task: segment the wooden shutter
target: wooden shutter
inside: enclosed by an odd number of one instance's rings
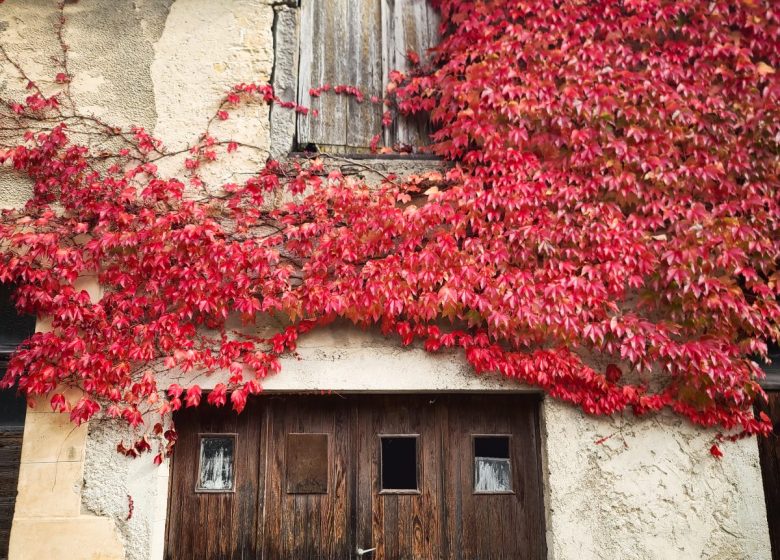
[[[367,151],[372,137],[381,131],[382,105],[369,102],[372,95],[382,98],[387,82],[387,77],[391,69],[406,70],[406,51],[411,49],[424,56],[426,50],[437,43],[439,18],[427,0],[301,0],[300,57],[298,83],[298,104],[320,111],[318,116],[300,115],[297,126],[297,145],[302,148],[314,143],[321,151],[356,153]],[[402,120],[393,130],[386,132],[385,142],[390,144],[401,143],[416,145],[423,143],[427,133],[424,119],[415,118]],[[367,97],[361,104],[355,98],[327,93],[315,100],[310,96],[309,90],[326,84],[357,86]]]
[[[423,62],[427,59],[427,50],[437,44],[439,39],[438,29],[440,21],[439,14],[431,6],[427,0],[381,0],[383,7],[383,60],[384,74],[383,91],[387,84],[387,76],[391,70],[407,71],[409,67],[406,55],[408,50],[412,50],[418,54]],[[427,115],[398,117],[393,127],[385,131],[384,140],[386,146],[404,145],[417,146],[427,144],[429,129]]]

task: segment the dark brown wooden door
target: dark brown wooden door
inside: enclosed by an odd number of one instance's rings
[[[179,413],[175,418],[180,435],[173,462],[166,559],[303,559],[358,558],[388,560],[490,560],[543,558],[545,554],[542,494],[539,455],[538,398],[531,396],[303,396],[266,397],[252,401],[238,418],[229,411],[204,408]]]
[[[303,560],[313,560],[323,558],[350,558],[354,545],[351,528],[354,451],[352,447],[353,416],[351,408],[340,399],[317,397],[268,398],[267,405],[269,420],[268,452],[263,533],[263,558],[293,558]]]
[[[17,492],[17,487],[20,463],[26,404],[24,399],[17,397],[11,390],[0,391],[0,560],[5,560],[8,556],[8,548]],[[0,377],[4,371],[0,366]]]
[[[361,400],[357,405],[357,455],[360,459],[355,466],[357,471],[357,545],[364,549],[376,548],[375,552],[364,555],[365,558],[432,559],[447,558],[447,544],[443,527],[444,516],[442,494],[444,471],[441,436],[443,429],[440,403],[436,397],[374,397]],[[416,479],[391,485],[407,488],[383,488],[383,467],[393,466],[397,470],[405,468],[400,462],[410,456],[416,457],[414,472],[408,473]],[[407,457],[387,457],[393,450],[388,443],[393,441],[411,443]]]
[[[262,510],[262,495],[258,490],[264,486],[262,464],[266,455],[260,452],[263,444],[264,410],[259,406],[249,407],[238,416],[228,408],[216,408],[204,405],[196,409],[185,409],[176,414],[176,423],[181,427],[173,459],[168,512],[168,531],[166,559],[209,560],[240,560],[260,558],[257,536],[258,515]],[[201,458],[204,436],[218,443],[234,439],[231,489],[219,489],[216,481],[222,478],[220,474],[200,480],[201,462],[213,461],[214,457]]]
[[[7,559],[10,534],[15,507],[26,407],[26,399],[18,395],[15,388],[0,391],[0,560]],[[0,380],[4,376],[8,361],[18,345],[34,332],[35,317],[17,315],[11,296],[12,286],[0,282]]]
[[[769,404],[762,403],[757,406],[758,410],[766,413],[772,420],[775,432],[766,438],[758,438],[759,451],[762,473],[773,560],[780,560],[780,391],[768,392]]]
[[[443,439],[444,459],[448,471],[444,491],[447,508],[447,522],[444,532],[450,536],[452,557],[465,560],[497,560],[541,558],[545,549],[541,472],[538,451],[540,447],[536,408],[531,403],[515,398],[490,397],[480,398],[461,397],[450,399],[446,408],[446,431]],[[498,461],[508,474],[502,486],[479,490],[475,489],[481,443],[488,447],[481,461],[489,466]]]

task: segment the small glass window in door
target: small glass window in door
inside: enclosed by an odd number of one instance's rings
[[[510,437],[506,435],[474,435],[473,439],[474,459],[474,493],[509,493],[513,492],[512,485],[510,450]]]
[[[205,434],[200,436],[200,448],[198,478],[196,492],[230,492],[234,491],[235,473],[235,434]]]

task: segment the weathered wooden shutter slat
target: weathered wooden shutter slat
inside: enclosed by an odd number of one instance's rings
[[[298,92],[298,102],[304,106],[318,109],[319,116],[299,116],[297,127],[297,145],[302,148],[309,144],[316,144],[320,150],[336,152],[367,152],[372,137],[381,131],[382,106],[370,102],[371,95],[382,96],[387,84],[387,76],[391,69],[407,69],[406,50],[411,49],[424,56],[427,49],[437,43],[439,16],[426,0],[302,0]],[[428,129],[425,117],[400,119],[396,127],[386,133],[385,141],[391,145],[397,143],[416,145],[426,143]],[[312,100],[309,89],[327,84],[357,86],[367,96],[362,103],[351,97],[327,94]]]
[[[298,144],[304,146],[309,143],[332,146],[345,146],[347,142],[347,129],[348,101],[344,96],[324,95],[314,103],[309,93],[310,88],[319,87],[327,83],[335,85],[348,83],[350,78],[349,59],[348,24],[349,4],[354,0],[303,0],[301,6],[301,30],[299,72],[298,103],[309,108],[318,108],[319,116],[301,116],[298,120]]]
[[[351,97],[348,102],[347,129],[347,146],[354,149],[367,148],[370,144],[371,138],[381,130],[382,105],[371,103],[370,98],[373,94],[381,98],[384,86],[381,50],[382,46],[381,27],[381,7],[379,1],[351,0],[349,4],[349,56],[350,78],[348,84],[358,87],[366,96],[363,102]]]
[[[439,39],[438,30],[440,19],[438,12],[432,8],[428,0],[382,0],[382,40],[384,88],[388,84],[389,71],[395,70],[405,71],[409,69],[406,51],[413,50],[424,60],[426,60],[427,50],[437,44]],[[414,146],[427,144],[429,128],[426,116],[398,117],[396,125],[385,132],[385,141],[387,145],[404,144]]]

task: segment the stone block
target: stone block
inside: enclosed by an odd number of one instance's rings
[[[79,462],[60,462],[58,463],[26,463],[21,466],[19,475],[18,492],[15,508],[15,516],[22,518],[30,517],[79,516],[81,507],[81,489],[83,474],[83,464]]]
[[[87,433],[87,425],[75,426],[69,419],[68,414],[52,413],[28,413],[26,418],[21,459],[22,463],[39,462],[82,461]]]
[[[79,560],[125,560],[125,551],[116,527],[112,519],[104,517],[90,516],[81,516],[70,518],[15,518],[12,529],[8,560],[49,560],[56,559]]]

